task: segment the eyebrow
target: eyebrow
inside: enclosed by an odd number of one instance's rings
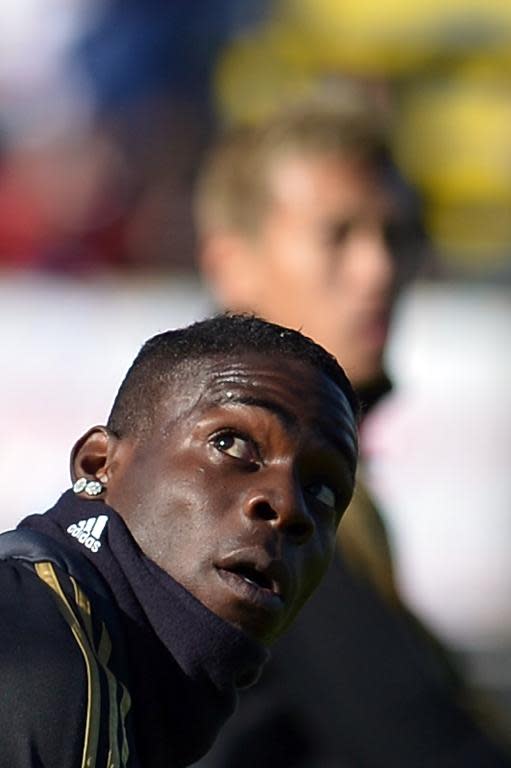
[[[291,429],[296,428],[298,421],[296,416],[283,406],[271,400],[247,395],[237,395],[233,393],[229,398],[226,394],[222,399],[222,404],[228,404],[230,403],[262,408],[276,415],[286,429]]]
[[[283,406],[271,400],[245,395],[237,395],[233,393],[229,398],[225,395],[221,399],[222,404],[227,404],[232,403],[263,408],[275,414],[287,430],[297,429],[298,424],[298,418],[291,412]],[[320,436],[344,456],[353,453],[353,448],[351,444],[351,440],[346,439],[348,430],[341,429],[340,434],[336,430],[334,435],[322,435]],[[340,439],[342,435],[345,439]]]

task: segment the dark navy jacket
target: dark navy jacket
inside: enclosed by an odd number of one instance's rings
[[[209,748],[221,726],[234,709],[238,689],[254,681],[267,654],[261,647],[208,610],[140,551],[120,517],[100,500],[80,500],[69,490],[52,510],[43,515],[34,515],[23,521],[17,531],[0,535],[0,765],[13,768],[167,768],[189,765]]]

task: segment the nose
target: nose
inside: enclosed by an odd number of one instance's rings
[[[255,488],[250,491],[246,498],[243,511],[244,515],[250,520],[267,522],[298,545],[304,544],[312,537],[315,527],[314,520],[306,505],[300,485],[295,480],[285,483],[279,482],[278,484]]]

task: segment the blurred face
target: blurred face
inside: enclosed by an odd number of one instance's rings
[[[172,391],[161,404],[161,417],[152,433],[144,438],[121,438],[116,445],[110,465],[105,500],[121,514],[144,552],[212,611],[262,642],[270,642],[282,632],[319,582],[333,554],[337,524],[352,494],[353,480],[347,457],[353,456],[354,427],[350,409],[341,391],[327,377],[300,361],[282,360],[277,367],[269,357],[256,355],[236,360],[203,360],[178,393]]]
[[[269,176],[272,201],[256,240],[252,243],[245,262],[244,292],[235,308],[253,311],[275,322],[299,329],[319,342],[337,357],[356,386],[369,383],[381,374],[382,360],[396,288],[396,267],[388,242],[395,223],[392,202],[377,178],[359,164],[334,156],[298,156],[291,154],[277,161]],[[231,297],[236,306],[236,290],[231,289]]]

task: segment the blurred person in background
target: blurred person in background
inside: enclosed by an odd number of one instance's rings
[[[254,128],[240,128],[227,135],[211,152],[197,186],[196,213],[202,271],[219,305],[237,311],[254,311],[271,320],[303,330],[339,358],[359,393],[364,417],[392,387],[384,368],[384,353],[396,297],[414,272],[424,242],[416,204],[393,167],[380,115],[359,91],[352,90],[333,100],[318,99],[284,110]],[[293,630],[277,644],[261,688],[242,698],[240,709],[214,749],[201,765],[213,768],[264,766],[395,768],[415,766],[510,766],[511,760],[492,719],[475,714],[477,707],[444,651],[402,604],[394,582],[391,557],[384,525],[364,483],[362,467],[355,495],[339,533],[337,557],[326,581]]]

